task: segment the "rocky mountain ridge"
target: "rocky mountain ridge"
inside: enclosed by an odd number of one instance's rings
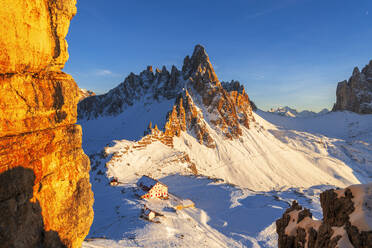
[[[333,111],[341,111],[346,110],[354,112],[361,114],[372,114],[372,59],[367,65],[360,71],[358,67],[354,67],[353,73],[349,80],[338,83],[336,94],[337,99],[335,105],[334,103]]]
[[[214,141],[209,132],[206,123],[211,124],[220,133],[229,139],[236,138],[242,133],[241,125],[249,129],[249,123],[254,120],[248,96],[245,92],[244,87],[234,81],[222,85],[218,79],[203,46],[197,44],[191,57],[187,56],[184,60],[184,64],[181,71],[174,66],[170,72],[164,67],[154,73],[150,66],[138,75],[132,73],[117,87],[103,95],[90,97],[80,102],[78,106],[78,114],[80,119],[90,119],[108,115],[116,115],[124,111],[129,107],[138,102],[146,104],[156,101],[169,100],[174,100],[174,106],[169,111],[164,127],[160,127],[168,137],[180,136],[181,131],[187,131],[193,134],[201,144],[211,148],[215,147]]]
[[[132,73],[120,84],[105,94],[89,97],[81,102],[79,103],[78,116],[81,119],[87,119],[98,118],[99,116],[112,115],[116,115],[124,111],[130,106],[131,106],[136,102],[141,100],[147,102],[154,101],[158,101],[162,98],[168,99],[175,98],[182,89],[182,79],[180,76],[180,72],[174,65],[169,73],[165,66],[161,70],[156,69],[154,74],[152,66],[148,66],[146,70],[142,71],[139,75]]]

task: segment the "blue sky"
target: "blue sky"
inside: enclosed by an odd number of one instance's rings
[[[215,0],[211,1],[195,0],[161,0],[157,1],[133,0],[78,0],[78,12],[72,21],[67,39],[69,44],[70,59],[66,64],[64,71],[73,75],[79,87],[90,89],[98,93],[103,93],[119,84],[131,72],[138,73],[150,65],[156,67],[176,65],[181,68],[184,56],[192,53],[195,44],[204,44],[220,80],[229,81],[233,79],[238,80],[245,85],[248,95],[262,109],[287,105],[301,110],[306,109],[318,111],[324,108],[331,108],[334,102],[337,82],[349,78],[355,66],[364,67],[372,58],[372,0]]]

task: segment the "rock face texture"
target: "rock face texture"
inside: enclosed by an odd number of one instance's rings
[[[371,247],[372,241],[372,183],[364,185],[354,185],[342,190],[327,190],[320,195],[320,199],[323,212],[323,221],[312,219],[312,215],[308,209],[303,209],[297,202],[293,202],[292,206],[283,214],[282,218],[276,221],[278,237],[278,248],[285,248],[303,247],[314,248],[332,248],[337,247],[341,248],[348,247],[364,248]]]
[[[336,94],[337,100],[333,108],[333,111],[339,111],[346,110],[362,114],[372,114],[372,59],[369,64],[363,68],[362,72],[356,67],[354,70],[352,75],[349,80],[338,83]]]
[[[78,113],[79,119],[90,119],[108,115],[116,115],[122,113],[129,107],[140,101],[153,101],[174,100],[174,106],[169,111],[165,126],[161,128],[168,137],[180,136],[182,131],[186,131],[192,134],[201,143],[211,148],[215,148],[215,142],[207,127],[207,121],[219,133],[229,139],[238,138],[242,133],[241,126],[249,128],[249,123],[254,120],[248,95],[245,92],[244,87],[237,82],[225,83],[221,84],[216,75],[204,47],[197,45],[191,57],[187,56],[184,60],[184,64],[181,71],[173,66],[170,73],[164,66],[162,70],[156,69],[154,74],[151,65],[138,75],[132,73],[117,87],[111,90],[106,94],[98,96],[89,97],[80,102],[78,106]]]
[[[239,94],[243,94],[243,92],[245,92],[244,86],[238,81],[233,80],[229,82],[221,82],[222,87],[228,92],[233,92],[235,91],[239,93]],[[249,101],[251,106],[252,111],[257,111],[257,107],[254,102],[250,99]]]
[[[31,73],[13,74],[1,74],[0,77],[1,82],[0,87],[0,107],[2,113],[0,117],[0,132],[2,136],[14,135],[23,133],[36,131],[61,126],[65,126],[76,122],[77,87],[72,77],[64,73],[51,71],[35,74]]]
[[[81,127],[75,124],[77,117],[78,88],[72,77],[60,71],[68,59],[66,37],[70,21],[76,12],[75,0],[43,0],[37,1],[5,0],[0,2],[0,149],[0,247],[79,247],[87,234],[93,219],[93,196],[89,179],[90,161],[81,148]]]
[[[52,70],[57,71],[63,68],[65,63],[68,59],[67,44],[65,38],[68,32],[69,25],[71,18],[76,14],[76,1],[72,0],[58,0],[52,1],[42,0],[33,2],[20,0],[5,0],[0,2],[0,25],[1,35],[0,46],[2,49],[0,55],[0,73],[39,72],[45,70]]]

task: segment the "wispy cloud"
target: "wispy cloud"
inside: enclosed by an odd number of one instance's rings
[[[97,69],[92,71],[94,72],[90,74],[93,74],[94,76],[105,77],[121,77],[124,75],[117,73],[116,73],[108,69]]]
[[[95,74],[99,76],[105,76],[111,75],[115,74],[111,71],[106,69],[98,69],[100,70],[96,70]]]
[[[247,19],[254,19],[261,16],[268,14],[275,11],[276,10],[280,8],[271,8],[273,9],[268,9],[263,11],[251,14],[246,16]]]
[[[276,11],[290,6],[291,5],[298,3],[298,0],[285,0],[283,1],[278,1],[273,7],[262,10],[255,13],[248,14],[245,18],[249,19],[253,19],[269,14]]]

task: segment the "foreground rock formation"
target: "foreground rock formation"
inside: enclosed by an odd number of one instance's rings
[[[93,219],[93,196],[89,179],[89,160],[81,148],[81,127],[75,124],[77,115],[78,89],[72,77],[60,71],[68,59],[66,37],[71,18],[76,14],[75,0],[43,0],[39,1],[3,0],[0,5],[0,151],[0,247],[79,247],[87,234]]]
[[[369,64],[364,67],[361,72],[357,67],[354,70],[352,75],[349,80],[338,83],[336,95],[337,96],[337,100],[333,108],[333,111],[339,111],[346,110],[362,114],[372,114],[372,59]]]
[[[345,189],[335,190],[327,190],[320,195],[320,199],[323,212],[323,220],[313,220],[311,212],[307,209],[303,209],[297,202],[293,202],[292,206],[284,213],[281,219],[277,220],[276,224],[278,236],[278,248],[285,248],[306,247],[311,248],[347,248],[351,247],[362,248],[366,248],[371,247],[372,243],[372,183],[364,185],[354,185]]]
[[[173,66],[170,72],[165,68],[153,70],[150,66],[138,75],[131,73],[121,84],[104,95],[88,97],[80,102],[78,106],[79,119],[92,119],[108,115],[118,115],[139,102],[160,102],[166,100],[173,100],[174,104],[167,115],[165,126],[158,126],[163,130],[166,137],[180,136],[182,130],[193,134],[200,143],[210,148],[215,148],[215,142],[207,127],[207,121],[219,133],[228,139],[238,138],[242,133],[242,126],[249,128],[250,122],[254,121],[251,104],[243,86],[234,81],[230,83],[221,83],[217,77],[204,47],[197,45],[191,57],[187,56],[184,60],[182,71]],[[207,113],[202,113],[204,108]]]

